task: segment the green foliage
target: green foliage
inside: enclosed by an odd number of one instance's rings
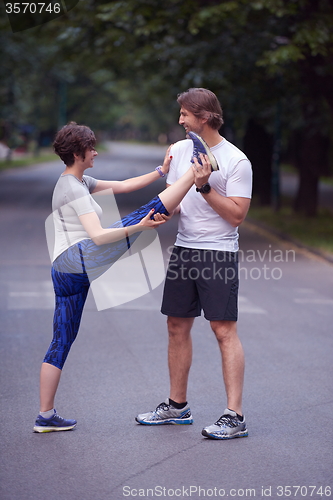
[[[254,4],[255,8],[259,10],[266,9],[272,14],[283,21],[284,25],[284,34],[277,37],[276,42],[272,48],[264,53],[262,58],[257,63],[262,66],[277,66],[280,71],[287,64],[293,63],[308,58],[319,56],[325,58],[332,57],[333,49],[333,13],[331,3],[327,0],[321,0],[314,2],[310,0],[296,1],[285,1],[263,0]]]
[[[96,130],[103,130],[118,138],[157,140],[161,133],[169,133],[169,141],[173,136],[178,117],[177,94],[190,87],[207,87],[218,95],[224,110],[226,135],[241,147],[248,120],[252,118],[274,136],[280,136],[283,151],[300,170],[303,187],[312,182],[315,187],[319,176],[332,172],[333,104],[333,6],[331,0],[166,0],[160,4],[153,0],[82,0],[65,15],[39,27],[12,34],[4,12],[4,4],[0,3],[0,119],[0,136],[12,144],[19,139],[22,125],[31,124],[34,138],[50,139],[58,127],[69,120],[85,123]],[[307,211],[308,199],[304,196],[296,205]],[[330,168],[324,147],[330,152]]]
[[[167,0],[160,5],[154,0],[136,0],[108,1],[83,0],[63,17],[41,26],[16,34],[10,34],[4,18],[2,22],[1,45],[6,47],[1,52],[2,69],[0,79],[1,119],[14,123],[31,123],[39,130],[56,129],[61,121],[60,101],[66,97],[67,118],[83,122],[104,130],[124,130],[124,124],[133,131],[140,129],[145,138],[156,139],[159,134],[172,128],[177,115],[175,100],[177,93],[191,86],[205,86],[216,92],[224,106],[227,125],[233,129],[239,140],[243,135],[247,119],[254,115],[273,133],[277,100],[285,103],[282,122],[285,143],[293,129],[304,126],[309,117],[308,102],[318,111],[312,113],[321,127],[328,129],[333,107],[327,93],[332,87],[332,24],[333,9],[330,0]],[[60,94],[65,87],[66,96]]]
[[[280,233],[304,245],[332,254],[333,252],[333,241],[332,237],[333,231],[333,221],[332,212],[327,209],[320,209],[316,217],[308,218],[301,214],[296,214],[289,204],[282,208],[279,212],[274,212],[270,207],[251,207],[249,213],[249,220],[254,219],[264,224],[268,227],[273,227]]]

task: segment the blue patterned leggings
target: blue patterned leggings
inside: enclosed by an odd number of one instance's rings
[[[140,233],[136,233],[128,238],[113,243],[97,246],[89,239],[84,240],[70,247],[55,260],[51,271],[56,300],[53,325],[53,338],[43,362],[50,364],[62,369],[70,349],[78,333],[83,310],[90,286],[90,281],[99,277],[128,250]],[[156,197],[148,203],[110,226],[111,227],[122,227],[137,224],[153,207],[157,213],[169,215],[159,197]]]

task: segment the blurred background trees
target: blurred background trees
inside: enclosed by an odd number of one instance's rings
[[[82,0],[68,14],[36,28],[12,34],[2,3],[0,45],[1,70],[0,77],[0,139],[12,147],[33,138],[37,145],[49,145],[56,130],[70,120],[89,125],[96,131],[111,138],[171,142],[185,137],[182,129],[177,125],[178,115],[177,94],[191,87],[207,87],[217,94],[223,106],[225,118],[222,134],[244,150],[252,161],[254,172],[254,192],[262,204],[279,204],[278,172],[281,160],[291,163],[298,169],[300,182],[293,208],[308,215],[316,215],[318,183],[321,176],[332,174],[333,102],[333,8],[331,0],[167,0],[162,3],[151,0],[96,1]]]

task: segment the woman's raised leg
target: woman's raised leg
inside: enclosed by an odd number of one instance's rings
[[[194,183],[194,175],[192,167],[178,180],[145,205],[125,216],[120,220],[112,224],[109,228],[124,227],[137,224],[154,208],[155,212],[168,215],[177,207],[183,198]],[[84,266],[89,275],[89,280],[92,281],[102,274],[128,250],[140,234],[139,232],[127,238],[109,244],[98,246],[91,240],[86,239],[80,242],[81,255],[84,260]]]
[[[168,212],[173,212],[187,193],[194,183],[194,174],[191,166],[186,173],[174,183],[168,187],[158,195],[163,204]]]

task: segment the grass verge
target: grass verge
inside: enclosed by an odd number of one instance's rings
[[[333,214],[330,210],[322,208],[318,210],[318,216],[310,218],[300,214],[295,213],[292,208],[290,200],[284,200],[282,208],[277,212],[270,207],[259,207],[254,203],[251,207],[248,215],[250,220],[259,222],[268,228],[270,227],[295,241],[323,252],[333,254]]]
[[[31,165],[38,164],[45,162],[56,161],[60,159],[57,156],[53,151],[52,148],[41,148],[40,152],[37,157],[31,153],[26,153],[20,158],[16,158],[9,161],[7,160],[0,160],[0,172],[9,168],[23,167]],[[102,142],[95,145],[99,152],[106,152],[108,147]]]
[[[40,163],[52,161],[57,161],[57,156],[49,149],[40,152],[39,156],[34,156],[33,154],[29,153],[25,155],[20,158],[16,158],[9,161],[7,160],[0,160],[0,171],[6,170],[6,169],[10,168],[23,167]]]

